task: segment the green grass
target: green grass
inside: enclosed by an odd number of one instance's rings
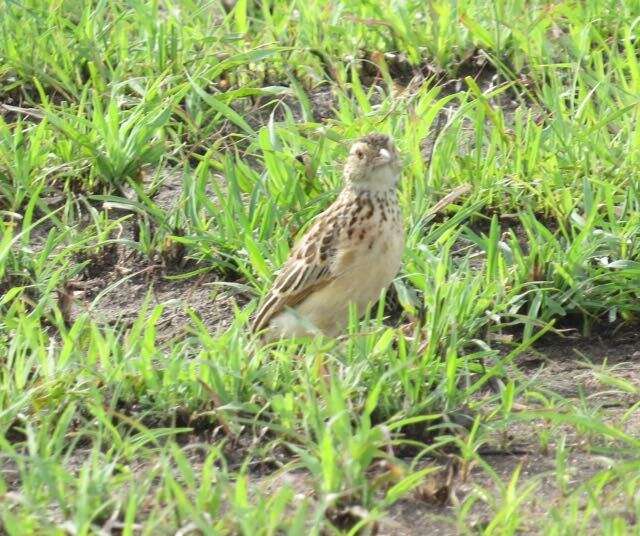
[[[249,2],[142,1],[4,0],[0,28],[0,525],[6,534],[175,534],[357,534],[385,525],[395,505],[424,495],[425,481],[440,481],[445,457],[455,460],[455,482],[468,486],[441,513],[452,530],[472,534],[512,534],[542,529],[551,534],[627,534],[637,529],[638,442],[632,428],[640,384],[607,363],[594,367],[594,378],[617,399],[634,399],[612,416],[595,396],[560,396],[533,373],[519,373],[513,362],[549,331],[573,328],[585,336],[611,326],[637,326],[640,315],[640,78],[638,1],[543,1]],[[341,185],[341,163],[353,138],[373,130],[391,133],[406,159],[400,196],[408,234],[403,269],[394,284],[399,306],[381,302],[342,339],[259,346],[247,330],[249,316],[304,225],[331,202]],[[109,324],[100,320],[102,301],[140,278],[147,287],[206,277],[213,309],[219,292],[236,296],[225,329],[218,329],[185,300],[186,326],[165,338],[167,303],[156,303],[151,289],[133,322]],[[509,429],[526,425],[535,453],[551,463],[549,471],[528,476],[517,463],[504,474],[484,454],[485,447],[508,449]],[[69,316],[64,296],[101,269],[114,276]],[[434,219],[428,210],[447,192],[462,184],[472,185],[469,195]],[[551,479],[559,491],[552,504],[536,514],[534,504]],[[180,185],[169,207],[156,199],[173,176]],[[132,270],[115,273],[108,260],[118,253],[127,258]],[[316,177],[309,180],[295,156],[308,153]],[[590,471],[574,461],[582,455],[604,463]],[[487,389],[497,378],[506,386],[499,395]],[[468,413],[466,428],[454,424]]]

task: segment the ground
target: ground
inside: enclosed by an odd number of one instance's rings
[[[7,5],[0,27],[0,534],[628,534],[638,531],[640,347],[640,139],[637,126],[640,63],[635,28],[640,12],[634,2],[620,2],[613,11],[599,2],[306,2],[85,2],[31,2]],[[299,233],[333,200],[341,185],[341,166],[351,141],[374,130],[391,134],[405,159],[400,195],[407,235],[402,271],[379,305],[340,338],[263,345],[248,329],[249,318]],[[464,192],[436,210],[432,208],[451,191]]]

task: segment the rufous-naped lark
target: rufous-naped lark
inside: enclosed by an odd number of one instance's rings
[[[346,328],[352,303],[361,317],[369,306],[377,301],[382,290],[388,287],[400,269],[404,243],[404,232],[401,212],[397,197],[397,186],[401,171],[400,157],[392,141],[388,136],[376,133],[365,136],[353,144],[344,167],[344,187],[334,203],[318,216],[308,231],[295,246],[254,318],[252,328],[254,332],[262,332],[266,341],[323,334],[334,337]]]

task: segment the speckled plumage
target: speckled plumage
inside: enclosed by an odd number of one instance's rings
[[[280,338],[312,335],[319,332],[331,337],[339,334],[347,324],[350,304],[354,304],[359,314],[363,314],[368,306],[377,301],[381,291],[387,287],[400,269],[404,242],[402,218],[397,198],[396,187],[400,171],[397,154],[390,139],[386,135],[375,134],[364,137],[353,146],[345,166],[345,187],[331,206],[318,216],[308,231],[293,249],[254,319],[253,331],[264,331],[265,338],[271,340]]]

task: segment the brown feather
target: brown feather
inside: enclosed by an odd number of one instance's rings
[[[335,279],[332,268],[335,252],[330,246],[334,241],[334,236],[338,229],[335,217],[329,223],[327,216],[331,214],[335,215],[337,201],[331,207],[319,215],[316,221],[291,253],[283,268],[276,278],[270,291],[267,295],[263,303],[255,315],[251,328],[253,332],[258,332],[267,327],[273,317],[288,307],[293,307],[298,304],[312,292],[321,288]],[[298,254],[303,251],[303,255]]]

